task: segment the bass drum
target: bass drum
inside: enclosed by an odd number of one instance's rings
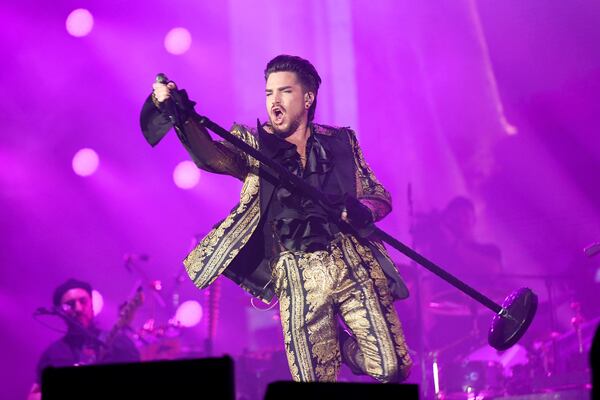
[[[500,363],[492,361],[466,361],[460,364],[449,363],[440,366],[439,376],[440,386],[440,399],[454,400],[471,399],[475,398],[480,399],[492,398],[504,394],[505,378],[502,365]]]

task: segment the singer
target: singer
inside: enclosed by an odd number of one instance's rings
[[[130,339],[124,334],[117,334],[107,348],[103,348],[106,333],[95,326],[92,298],[92,288],[89,283],[73,279],[69,279],[55,289],[52,297],[55,314],[64,319],[67,324],[67,332],[62,338],[52,343],[42,354],[37,365],[36,380],[29,394],[28,400],[40,399],[40,394],[41,373],[47,367],[57,367],[104,363],[127,362],[140,361],[140,356],[138,350]],[[103,354],[102,360],[97,356]],[[82,393],[82,398],[88,397]]]
[[[390,195],[377,179],[365,161],[354,132],[348,128],[339,128],[313,123],[321,79],[311,62],[296,56],[280,55],[269,62],[264,72],[266,84],[266,106],[269,122],[253,128],[235,124],[230,132],[273,159],[339,204],[339,218],[331,219],[320,204],[291,193],[260,167],[256,161],[227,142],[213,140],[198,122],[186,93],[170,82],[156,83],[142,110],[141,119],[142,130],[149,143],[155,146],[177,119],[182,127],[179,138],[199,168],[214,173],[230,175],[244,182],[239,202],[228,217],[211,231],[183,261],[188,274],[198,288],[206,288],[222,273],[253,295],[268,303],[274,295],[278,297],[288,363],[294,381],[335,381],[342,360],[357,374],[367,374],[382,382],[401,382],[408,376],[412,363],[393,300],[409,296],[406,288],[382,244],[368,237],[369,227],[392,211]],[[339,316],[350,332],[337,327]]]

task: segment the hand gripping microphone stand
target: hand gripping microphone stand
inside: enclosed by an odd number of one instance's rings
[[[506,350],[518,342],[530,325],[536,313],[538,301],[537,295],[530,288],[519,288],[512,292],[500,305],[423,256],[376,226],[372,223],[367,228],[357,229],[351,226],[347,227],[356,232],[358,236],[364,238],[372,235],[383,241],[495,313],[488,334],[488,343],[494,348],[500,351]],[[290,172],[285,168],[225,129],[191,109],[188,118],[193,118],[201,125],[235,146],[260,162],[264,168],[278,179],[280,184],[292,192],[309,198],[324,207],[332,219],[339,222],[341,212],[340,208],[327,199],[321,192]],[[177,91],[173,91],[173,102],[167,101],[163,111],[168,117],[180,138],[184,137],[180,114],[177,110],[179,104]],[[170,82],[164,74],[158,74],[157,81],[165,84]],[[358,202],[358,199],[350,198],[351,201]]]

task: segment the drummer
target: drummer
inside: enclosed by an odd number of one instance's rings
[[[441,212],[434,212],[418,219],[413,232],[416,247],[421,253],[460,278],[470,285],[483,291],[498,284],[497,276],[502,270],[502,259],[499,247],[493,244],[480,242],[476,236],[476,214],[473,202],[468,198],[460,196],[452,199]],[[481,337],[481,332],[477,332],[476,309],[477,304],[468,299],[456,289],[441,279],[431,274],[424,273],[422,280],[422,308],[426,347],[430,351],[448,348],[463,341],[476,345],[470,338],[474,336]]]

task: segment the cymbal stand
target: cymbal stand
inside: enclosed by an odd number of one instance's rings
[[[571,318],[571,323],[575,331],[577,339],[578,347],[578,353],[583,355],[584,351],[582,332],[582,323],[584,322],[584,318],[581,312],[581,303],[574,300],[571,304],[571,308],[574,312],[575,315]]]
[[[161,294],[162,288],[162,282],[159,280],[152,280],[145,271],[136,261],[147,262],[149,257],[145,255],[137,255],[133,253],[126,253],[124,256],[124,266],[126,270],[134,275],[137,275],[140,279],[142,284],[150,288],[150,292],[161,308],[165,308],[166,304]],[[135,287],[139,286],[140,282],[136,282]]]
[[[411,264],[414,268],[415,278],[415,285],[414,290],[415,294],[416,322],[418,341],[418,345],[419,363],[421,375],[421,392],[426,399],[429,391],[429,383],[427,377],[427,364],[424,335],[425,336],[424,328],[423,313],[421,279],[421,270],[417,266],[415,261],[411,259]],[[415,248],[415,239],[413,234],[414,230],[414,206],[412,194],[412,186],[410,182],[407,187],[407,200],[408,210],[409,228],[412,238],[412,247]],[[437,360],[434,359],[433,363],[434,367],[434,382],[435,394],[437,397],[439,386],[435,386],[437,375]]]
[[[556,313],[554,305],[553,282],[553,277],[545,277],[544,280],[546,287],[548,295],[548,300],[550,323],[550,355],[546,357],[547,359],[545,363],[546,374],[549,376],[554,374],[555,367],[557,358],[556,339]]]
[[[432,355],[432,369],[434,388],[435,399],[439,399],[440,397],[440,390],[439,373],[439,369],[437,356],[437,352],[433,352]]]

